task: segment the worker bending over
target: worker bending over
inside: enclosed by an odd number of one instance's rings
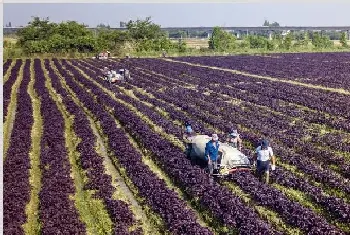
[[[265,140],[262,140],[261,144],[262,145],[257,148],[255,153],[254,160],[257,160],[257,166],[256,170],[257,176],[258,176],[260,181],[262,181],[262,177],[265,172],[266,174],[266,182],[268,185],[269,181],[269,174],[270,162],[272,158],[272,161],[271,170],[275,170],[276,159],[274,155],[273,156],[273,151],[269,144],[268,140],[263,139]]]
[[[240,151],[241,151],[242,147],[242,140],[239,135],[237,130],[232,130],[230,134],[228,136],[226,140],[230,146],[236,148]]]
[[[208,166],[210,175],[212,176],[214,171],[218,169],[218,162],[217,164],[219,149],[220,145],[218,139],[218,135],[216,134],[212,134],[212,139],[206,144],[205,151],[205,155],[208,162]],[[210,183],[212,183],[212,178],[210,178]]]

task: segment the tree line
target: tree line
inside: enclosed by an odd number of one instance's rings
[[[290,50],[294,48],[307,48],[311,44],[315,48],[319,49],[330,48],[334,46],[334,42],[330,40],[329,36],[321,34],[318,32],[314,32],[310,34],[310,32],[306,32],[300,37],[296,37],[293,32],[289,32],[285,35],[275,34],[271,40],[264,36],[254,35],[250,35],[244,36],[242,40],[237,44],[237,38],[233,35],[223,30],[218,27],[215,27],[211,36],[209,40],[209,49],[220,51],[230,51],[239,48],[262,49],[271,50],[269,51],[278,50]],[[350,47],[347,45],[346,33],[342,31],[340,41],[341,47],[346,48]]]
[[[107,27],[103,25],[99,25],[98,30],[94,32],[85,27],[86,25],[73,21],[58,23],[49,22],[49,19],[42,19],[35,17],[28,25],[17,32],[18,41],[17,45],[27,53],[44,53],[67,52],[97,52],[107,50],[116,51],[128,48],[137,51],[152,51],[173,50],[184,51],[187,45],[182,41],[175,43],[169,40],[165,32],[161,30],[161,26],[152,22],[150,16],[143,20],[129,21],[126,25],[126,31],[115,30],[111,30]]]
[[[163,50],[177,52],[184,52],[191,50],[181,38],[176,42],[169,39],[169,34],[161,30],[161,26],[153,23],[149,16],[144,20],[131,20],[123,24],[126,30],[111,30],[109,26],[99,24],[97,30],[93,31],[87,28],[86,25],[73,21],[57,23],[50,22],[48,18],[41,19],[36,16],[28,25],[17,32],[18,41],[16,45],[26,53],[54,53],[77,52],[92,53],[108,50],[118,54],[133,52],[159,52]],[[219,27],[215,27],[208,41],[208,51],[230,52],[239,49],[263,49],[271,51],[276,50],[291,50],[294,48],[307,48],[310,44],[315,48],[331,48],[334,44],[327,35],[323,35],[318,32],[300,34],[296,35],[290,32],[285,35],[275,34],[271,40],[265,36],[255,35],[244,35],[242,40],[238,40],[234,34],[225,31]],[[348,48],[346,34],[343,31],[340,42],[343,48]],[[266,21],[263,25],[270,26],[280,26],[275,22],[271,24]],[[5,42],[3,47],[7,48]],[[178,32],[182,35],[185,32]]]

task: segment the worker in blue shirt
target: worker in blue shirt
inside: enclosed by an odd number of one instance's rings
[[[186,154],[189,159],[191,154],[192,148],[192,142],[191,137],[192,139],[195,135],[195,134],[192,129],[190,122],[187,121],[185,124],[185,132],[183,136],[184,141],[186,144]]]
[[[205,151],[205,155],[208,162],[208,166],[210,175],[213,175],[214,170],[217,170],[218,166],[217,168],[218,162],[217,164],[218,156],[218,152],[220,145],[218,141],[218,135],[216,134],[212,134],[212,139],[206,144]]]

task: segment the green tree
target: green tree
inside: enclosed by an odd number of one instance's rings
[[[236,37],[233,35],[227,32],[226,32],[219,27],[214,27],[213,32],[210,39],[209,40],[209,48],[213,50],[222,51],[228,51],[233,49],[236,48]]]
[[[313,34],[312,43],[316,48],[321,48],[323,47],[322,42],[322,40],[320,34],[318,32],[314,32]]]
[[[48,18],[41,19],[35,16],[32,21],[28,23],[28,26],[18,31],[18,45],[27,53],[62,52],[96,52],[102,50],[114,50],[117,54],[125,50],[150,51],[171,50],[176,49],[180,51],[186,50],[186,45],[184,42],[178,43],[173,43],[168,39],[167,34],[162,31],[159,25],[154,24],[148,16],[145,20],[129,21],[126,31],[112,30],[108,26],[101,24],[99,25],[95,35],[84,24],[80,24],[74,21],[63,22],[58,24],[49,22]]]
[[[28,26],[20,29],[17,33],[18,38],[19,37],[18,43],[21,47],[22,46],[28,41],[37,40],[46,40],[55,32],[57,25],[58,24],[53,23],[49,23],[49,21],[45,19],[46,20],[42,20],[38,17],[34,17],[32,21],[28,23]]]
[[[342,47],[347,48],[348,47],[347,40],[346,36],[347,36],[345,32],[342,32],[341,35],[340,42],[342,46]]]
[[[87,29],[85,25],[73,21],[63,22],[59,24],[54,23],[50,23],[48,17],[45,19],[41,19],[38,17],[34,17],[33,20],[29,22],[28,26],[18,31],[17,35],[19,38],[18,45],[23,48],[26,53],[31,53],[57,52],[62,51],[66,52],[70,51],[91,52],[98,49],[96,41],[92,36],[92,32]]]
[[[146,17],[146,19],[144,20],[139,20],[139,19],[135,21],[130,20],[127,24],[127,28],[131,38],[135,40],[151,39],[157,39],[165,36],[164,32],[161,29],[160,25],[155,24],[151,21],[151,17]]]
[[[132,20],[127,23],[128,34],[129,38],[133,41],[136,46],[136,51],[150,51],[154,50],[157,51],[166,50],[170,50],[176,47],[176,44],[172,43],[168,38],[166,32],[162,31],[160,25],[155,24],[151,21],[151,17],[148,17],[144,20],[140,20],[132,21]]]
[[[186,52],[187,48],[186,43],[184,40],[180,39],[179,39],[177,47],[179,52]]]
[[[310,41],[309,37],[309,33],[307,30],[304,35],[303,42],[302,40],[302,44],[304,47],[308,47]]]
[[[82,24],[80,24],[74,21],[70,21],[66,22],[63,22],[59,24],[57,28],[57,32],[63,36],[71,39],[79,37],[92,37],[92,33],[90,30],[86,29],[86,26]]]
[[[315,32],[313,33],[312,44],[317,48],[328,48],[332,46],[332,41],[330,41],[329,36],[325,35],[321,35],[317,32]]]
[[[101,49],[102,50],[108,49],[111,50],[122,47],[126,42],[129,38],[129,36],[127,32],[125,31],[114,30],[110,30],[102,29],[104,30],[99,30],[98,38],[98,42]]]
[[[290,50],[292,46],[293,36],[293,35],[290,31],[285,37],[283,41],[283,48],[286,48],[284,49]]]

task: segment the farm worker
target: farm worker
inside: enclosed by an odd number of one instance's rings
[[[228,136],[226,140],[226,142],[228,142],[230,146],[231,146],[238,149],[240,152],[242,148],[242,140],[239,135],[237,130],[232,130],[230,134]]]
[[[212,139],[206,144],[205,151],[205,156],[208,161],[208,166],[210,175],[212,175],[215,169],[216,171],[218,167],[217,166],[218,155],[219,151],[218,152],[220,145],[218,139],[219,139],[217,134],[212,134]]]
[[[183,136],[184,141],[186,144],[186,154],[189,159],[192,149],[192,145],[191,136],[192,138],[195,134],[192,129],[191,124],[188,122],[186,122],[185,125],[185,132]]]
[[[108,70],[107,75],[110,79],[112,76],[112,74],[110,70]]]
[[[105,66],[102,72],[104,77],[107,77],[108,75],[108,71],[110,70],[106,67]]]
[[[107,73],[108,81],[111,82],[112,80],[112,75],[111,71],[108,71]]]
[[[269,181],[269,175],[270,161],[272,158],[272,164],[270,169],[275,170],[276,159],[273,153],[273,151],[269,144],[268,140],[264,139],[263,141],[262,139],[261,145],[256,149],[254,159],[257,159],[257,165],[256,172],[258,176],[260,181],[262,181],[262,177],[265,172],[266,174],[266,182],[268,185]]]
[[[125,77],[126,79],[130,79],[130,74],[129,70],[125,69]]]

